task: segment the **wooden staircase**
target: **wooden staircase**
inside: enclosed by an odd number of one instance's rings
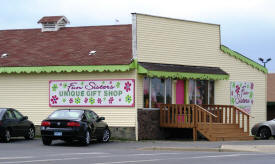
[[[203,135],[210,141],[219,141],[242,140],[252,140],[255,138],[249,135],[249,119],[251,116],[242,110],[234,106],[230,105],[203,105],[199,106],[194,104],[163,104],[160,109],[160,127],[169,128],[193,128],[193,139],[197,141],[197,131]]]
[[[237,124],[228,124],[214,123],[213,125],[212,123],[212,128],[206,127],[196,129],[209,140],[212,141],[222,141],[241,140],[253,140],[254,138],[253,136],[249,136],[249,134],[248,132],[244,132],[244,130],[243,128],[239,128],[239,125]]]

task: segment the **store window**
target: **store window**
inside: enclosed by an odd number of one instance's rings
[[[189,91],[188,89],[189,95],[189,103],[192,104],[214,104],[214,81],[202,80],[189,80]]]
[[[168,103],[172,103],[172,83],[171,79],[170,79],[150,78],[146,77],[144,79],[143,89],[144,87],[144,108],[159,108],[161,104]]]

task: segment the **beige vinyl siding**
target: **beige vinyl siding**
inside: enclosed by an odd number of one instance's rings
[[[156,17],[137,14],[137,54],[139,62],[148,62],[174,64],[179,64],[186,63],[189,65],[202,65],[202,60],[197,60],[203,58],[203,65],[207,65],[211,66],[212,61],[216,59],[215,53],[216,55],[219,51],[219,25],[214,25],[198,23],[166,18]]]
[[[143,88],[143,84],[144,76],[142,75],[138,75],[137,78],[137,82],[136,80],[137,86],[137,95],[136,93],[137,97],[137,108],[139,109],[144,107],[144,102],[142,101],[144,101],[143,97],[144,99]]]
[[[266,119],[266,74],[244,63],[237,59],[226,54],[222,52],[220,54],[221,58],[217,58],[217,66],[221,67],[223,70],[230,74],[230,76],[229,80],[225,80],[215,81],[215,103],[218,104],[230,104],[230,82],[243,81],[249,82],[253,82],[254,84],[254,103],[252,106],[251,111],[251,115],[255,118],[250,118],[250,127],[259,122],[265,121]]]
[[[151,16],[147,15],[137,14],[137,57],[139,62],[148,62],[172,64],[186,65],[219,67],[230,75],[230,80],[223,80],[215,81],[215,104],[219,104],[230,105],[230,81],[241,81],[254,82],[255,89],[254,90],[254,104],[252,105],[251,114],[256,118],[251,118],[250,127],[256,123],[266,120],[266,75],[262,72],[231,56],[222,52],[220,49],[220,29],[219,25],[201,23]]]
[[[132,70],[134,71],[127,72],[97,73],[99,72],[89,73],[53,73],[45,74],[47,73],[35,74],[1,74],[0,83],[0,107],[9,107],[17,109],[25,115],[29,116],[29,119],[33,121],[37,125],[41,124],[41,120],[45,119],[50,113],[56,109],[65,108],[70,108],[68,107],[49,107],[49,80],[84,80],[107,79],[136,79],[136,70]],[[91,109],[101,116],[103,116],[106,118],[106,122],[111,126],[130,127],[135,127],[136,123],[136,107],[86,107],[86,109]],[[73,107],[76,108],[81,108],[79,107]]]

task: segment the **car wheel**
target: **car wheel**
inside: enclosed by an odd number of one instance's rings
[[[110,131],[107,127],[103,132],[102,138],[98,141],[100,141],[105,143],[109,142],[111,135]]]
[[[86,134],[84,135],[82,140],[81,143],[86,146],[87,145],[91,144],[90,143],[91,137],[90,136],[90,132],[88,130],[84,133]]]
[[[27,132],[26,137],[25,135],[25,139],[30,140],[34,139],[35,135],[35,129],[32,127],[30,127]]]
[[[11,138],[10,130],[6,129],[5,132],[4,136],[3,137],[3,141],[6,142],[10,142]]]
[[[51,145],[52,141],[53,140],[48,138],[42,137],[42,141],[44,145]]]
[[[266,139],[270,138],[271,134],[270,129],[266,127],[262,127],[259,132],[259,135],[261,139]]]

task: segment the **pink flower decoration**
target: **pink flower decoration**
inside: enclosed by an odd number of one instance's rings
[[[253,89],[254,87],[254,83],[251,83],[251,84],[250,88]]]
[[[62,86],[62,83],[59,83],[59,86]]]
[[[236,88],[235,92],[239,95],[240,88],[238,84],[236,87]]]
[[[119,98],[119,102],[121,102],[121,98]]]
[[[57,104],[57,100],[60,99],[55,95],[53,96],[52,96],[51,100],[52,104]]]
[[[102,102],[101,98],[98,98],[97,101],[100,105]]]
[[[69,101],[69,103],[73,103],[74,102],[73,98],[70,98]]]
[[[126,91],[127,92],[131,90],[130,86],[131,88],[131,82],[130,84],[128,80],[125,84],[124,88]]]
[[[114,99],[112,96],[109,100],[109,104],[113,104],[111,103],[115,100]]]
[[[110,84],[112,84],[112,81],[110,81]]]
[[[86,97],[84,101],[86,104],[88,102],[88,98]]]

